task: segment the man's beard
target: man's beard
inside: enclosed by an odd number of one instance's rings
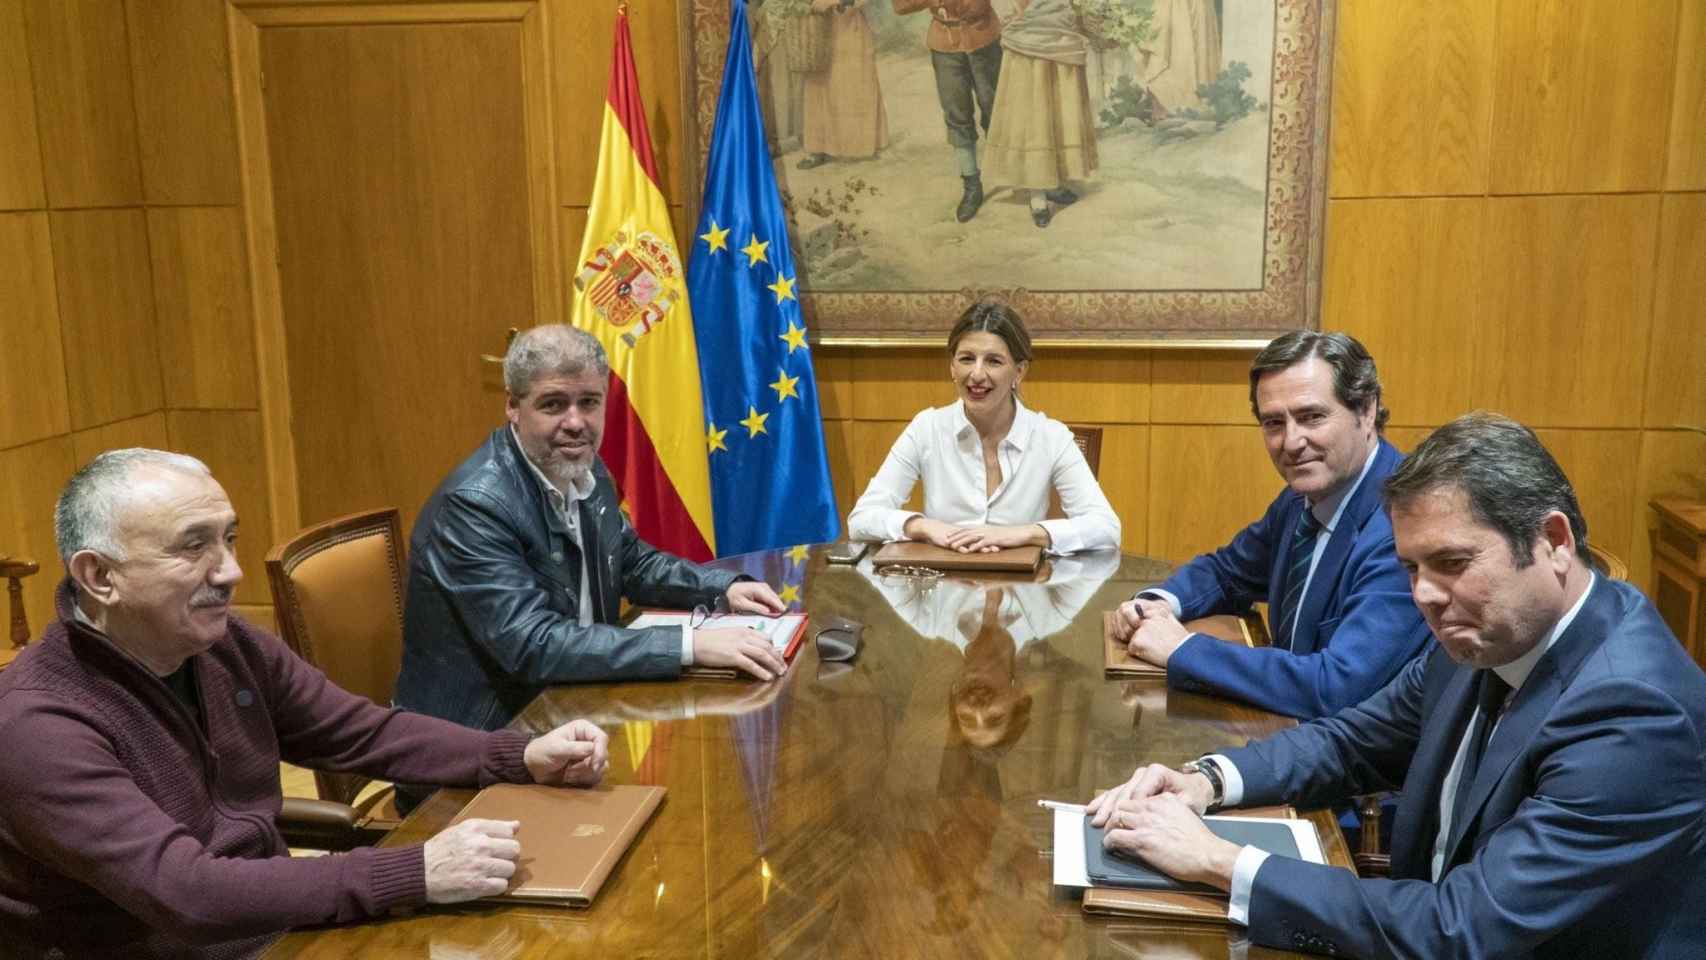
[[[593,462],[596,458],[596,443],[589,448],[589,455],[581,460],[572,460],[561,454],[553,447],[548,444],[537,450],[529,449],[527,444],[523,444],[523,450],[529,459],[559,491],[567,494],[574,483],[580,482],[590,474]]]

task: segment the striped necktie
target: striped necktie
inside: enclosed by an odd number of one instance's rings
[[[1306,504],[1301,514],[1297,529],[1290,544],[1286,592],[1281,608],[1282,616],[1274,642],[1284,649],[1291,649],[1294,629],[1314,553],[1316,537],[1321,525]]]

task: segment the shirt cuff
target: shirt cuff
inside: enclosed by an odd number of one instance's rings
[[[1071,519],[1040,520],[1039,524],[1047,532],[1050,542],[1046,549],[1050,554],[1061,555],[1071,554],[1083,549],[1084,543]]]
[[[1214,761],[1222,776],[1223,782],[1222,807],[1236,807],[1241,803],[1244,789],[1241,776],[1237,768],[1225,755],[1211,754],[1204,758]]]
[[[1229,922],[1248,927],[1248,914],[1254,880],[1260,868],[1270,854],[1256,847],[1246,845],[1241,849],[1235,862],[1229,894],[1228,916]]]
[[[683,622],[681,629],[681,645],[680,662],[683,667],[691,667],[694,663],[693,631],[689,622]]]
[[[1168,591],[1157,588],[1148,588],[1137,593],[1135,597],[1145,597],[1160,600],[1166,602],[1176,618],[1182,618],[1182,606],[1178,597]]]
[[[922,516],[922,513],[899,511],[892,512],[886,533],[887,539],[891,541],[906,541],[908,537],[904,529],[907,522],[914,517]]]

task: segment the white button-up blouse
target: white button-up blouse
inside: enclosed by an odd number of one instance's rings
[[[920,477],[925,483],[923,516],[959,525],[1017,525],[1040,523],[1051,537],[1050,553],[1061,554],[1120,545],[1120,523],[1074,441],[1068,427],[1018,403],[1013,424],[996,452],[1003,473],[1000,485],[988,496],[980,438],[963,411],[963,402],[919,412],[900,437],[848,517],[848,536],[860,540],[905,540],[904,524],[918,512],[901,509]],[[1051,489],[1058,491],[1065,519],[1046,519]]]

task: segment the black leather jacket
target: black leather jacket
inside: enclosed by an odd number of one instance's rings
[[[636,605],[680,609],[713,604],[739,576],[671,556],[640,540],[622,515],[610,476],[601,461],[595,464],[595,492],[578,504],[580,527],[587,546],[593,624],[579,626],[581,556],[506,424],[498,429],[437,488],[416,521],[411,535],[402,663],[396,694],[397,706],[483,729],[501,728],[547,685],[571,682],[676,677],[681,670],[681,638],[677,629],[628,630],[615,626],[623,595]]]

